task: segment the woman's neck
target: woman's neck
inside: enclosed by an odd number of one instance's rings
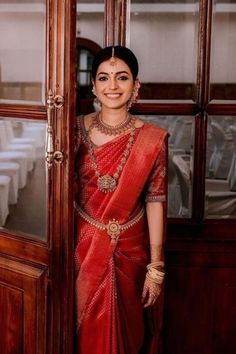
[[[126,109],[122,108],[123,109],[102,109],[100,113],[101,114],[101,118],[103,122],[111,126],[114,126],[119,124],[126,120],[127,116],[128,113]]]

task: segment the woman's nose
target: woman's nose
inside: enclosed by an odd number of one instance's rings
[[[117,82],[115,77],[112,77],[110,81],[110,89],[114,90],[115,89],[117,88]]]

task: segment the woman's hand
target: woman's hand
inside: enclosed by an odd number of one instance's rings
[[[144,286],[142,296],[142,303],[144,303],[144,307],[146,308],[146,307],[154,305],[156,301],[160,294],[161,290],[161,285],[153,282],[153,281],[146,277],[144,284]]]

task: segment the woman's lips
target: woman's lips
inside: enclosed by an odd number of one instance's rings
[[[120,93],[109,93],[104,95],[107,97],[113,99],[119,98],[121,95]]]

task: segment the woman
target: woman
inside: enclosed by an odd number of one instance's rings
[[[92,69],[93,91],[101,105],[101,111],[77,119],[76,150],[76,169],[78,190],[76,194],[77,230],[77,244],[75,252],[76,268],[76,293],[78,336],[78,354],[126,354],[151,353],[145,345],[144,309],[154,304],[159,296],[164,276],[163,249],[163,233],[164,203],[166,199],[166,159],[167,153],[166,144],[167,132],[142,121],[128,113],[129,108],[136,99],[139,87],[137,59],[129,49],[119,46],[105,48],[98,53],[94,60]]]

